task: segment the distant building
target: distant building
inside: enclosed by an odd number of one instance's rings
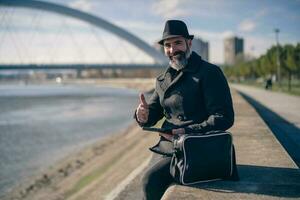
[[[201,56],[203,60],[209,61],[209,43],[199,38],[194,38],[192,42],[192,51],[194,51]]]
[[[243,59],[244,49],[244,42],[243,38],[239,38],[234,36],[235,37],[226,38],[224,41],[224,60],[225,64],[230,65],[234,65],[237,61],[239,59]]]

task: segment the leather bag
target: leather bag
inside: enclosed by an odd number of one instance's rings
[[[183,185],[187,185],[217,180],[225,179],[229,179],[232,175],[234,169],[236,169],[234,148],[233,146],[231,133],[224,131],[214,131],[203,134],[193,134],[183,135],[179,137],[173,141],[175,151],[173,154],[170,166],[170,172],[173,177]]]

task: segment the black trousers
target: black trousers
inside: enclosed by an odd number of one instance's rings
[[[143,188],[143,199],[146,200],[160,200],[164,193],[171,184],[175,182],[174,178],[170,175],[169,166],[170,168],[171,157],[162,156],[157,154],[154,154],[151,161],[150,160],[150,165],[146,172],[145,172],[144,176],[142,180]]]

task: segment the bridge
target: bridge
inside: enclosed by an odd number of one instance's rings
[[[78,70],[95,69],[158,69],[162,67],[163,65],[158,63],[150,64],[143,64],[145,63],[137,64],[134,63],[130,64],[21,64],[11,64],[7,65],[3,64],[0,64],[0,70],[31,70],[33,69],[38,70],[59,69],[74,69]]]
[[[63,5],[48,2],[32,0],[0,0],[0,8],[19,8],[32,9],[35,11],[39,10],[48,12],[53,13],[56,15],[65,16],[80,20],[85,23],[97,28],[107,31],[111,34],[121,39],[126,41],[153,59],[152,63],[137,62],[121,63],[112,61],[112,63],[88,63],[82,62],[78,63],[67,63],[59,64],[59,62],[53,63],[22,63],[18,64],[12,63],[7,64],[0,61],[0,70],[43,69],[75,69],[79,70],[86,69],[141,69],[160,68],[165,65],[167,61],[164,55],[153,47],[148,44],[144,41],[131,33],[122,28],[117,26],[102,18],[86,12]],[[7,32],[11,33],[12,31],[7,25],[6,29]],[[74,37],[74,34],[70,34],[70,37]],[[20,48],[17,48],[18,52],[21,52]],[[79,52],[81,47],[77,47]],[[74,46],[76,46],[76,42],[74,42]],[[15,44],[16,48],[19,45]],[[16,43],[14,40],[12,43]],[[5,15],[3,18],[5,19]]]

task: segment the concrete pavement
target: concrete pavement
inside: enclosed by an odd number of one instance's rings
[[[292,158],[299,168],[300,166],[300,97],[271,91],[248,86],[234,84],[232,87],[239,91],[239,92],[257,111],[272,131],[273,133],[283,146]]]
[[[240,85],[236,84],[231,84],[231,88],[232,87],[237,90],[244,93],[253,98],[260,103],[274,112],[279,114],[281,116],[287,121],[293,124],[299,128],[300,128],[300,97],[298,96],[290,95],[283,93],[275,92],[268,90],[261,89],[249,86]]]

